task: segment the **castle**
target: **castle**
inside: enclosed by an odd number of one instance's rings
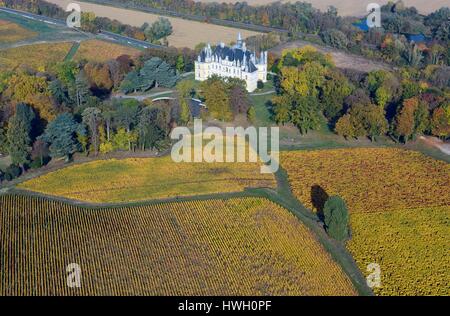
[[[199,81],[204,81],[213,75],[217,75],[223,78],[229,77],[238,78],[244,80],[248,91],[252,92],[257,89],[257,85],[258,81],[267,82],[267,52],[261,52],[259,58],[256,57],[256,53],[246,49],[246,44],[242,39],[239,32],[237,43],[232,47],[228,47],[222,42],[213,49],[209,43],[201,52],[195,64],[195,79]]]

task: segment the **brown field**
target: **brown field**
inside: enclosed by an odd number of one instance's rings
[[[173,27],[173,34],[168,37],[169,45],[177,47],[186,47],[193,48],[199,43],[204,42],[217,43],[222,41],[228,44],[236,40],[238,32],[245,38],[259,33],[255,32],[210,24],[169,17],[169,19]],[[47,0],[49,2],[66,7],[68,3],[74,2],[80,4],[82,11],[94,12],[98,16],[106,17],[118,20],[123,23],[140,27],[144,22],[151,23],[157,20],[160,16],[152,14],[99,5],[77,1],[67,0]]]
[[[81,43],[74,57],[74,60],[86,59],[90,61],[101,62],[116,58],[122,55],[126,54],[132,56],[136,56],[140,51],[136,49],[129,47],[108,42],[99,40],[89,40],[81,42]]]
[[[37,35],[37,33],[33,32],[22,27],[17,24],[8,21],[2,20],[0,20],[0,42],[5,43],[11,43],[20,41],[31,38]]]
[[[0,260],[2,267],[0,281],[0,295],[357,295],[349,279],[316,239],[309,229],[293,215],[276,204],[262,198],[240,198],[236,199],[181,202],[114,208],[90,209],[34,197],[6,195],[0,197]],[[81,270],[81,288],[67,287],[67,266],[72,263],[77,264]]]
[[[356,16],[365,15],[367,4],[375,2],[381,5],[385,4],[390,0],[379,0],[375,1],[371,0],[303,0],[301,1],[311,3],[315,7],[325,12],[330,5],[337,7],[339,15],[350,16]],[[417,8],[419,12],[427,14],[436,10],[442,7],[449,6],[448,0],[434,0],[430,1],[416,0],[403,0],[406,6],[413,6]],[[290,0],[246,0],[247,3],[251,5],[262,5],[278,1],[283,2],[296,2],[296,0],[288,1]],[[239,2],[236,0],[194,0],[198,2],[221,2],[230,3]]]
[[[21,65],[27,65],[35,69],[40,69],[45,70],[53,64],[58,62],[63,61],[72,46],[72,42],[62,42],[60,43],[52,43],[36,44],[1,50],[0,51],[0,70],[11,70]]]

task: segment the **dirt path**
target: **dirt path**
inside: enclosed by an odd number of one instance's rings
[[[420,136],[419,139],[423,141],[425,144],[429,145],[438,149],[442,152],[448,155],[450,155],[450,143],[446,143],[439,139],[435,137],[427,136]]]

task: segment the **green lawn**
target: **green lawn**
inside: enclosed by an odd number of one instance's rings
[[[271,118],[271,114],[269,111],[269,103],[273,95],[263,95],[261,96],[250,96],[251,103],[252,103],[255,109],[256,115],[256,120],[255,124],[258,126],[269,126],[274,125],[274,121]]]

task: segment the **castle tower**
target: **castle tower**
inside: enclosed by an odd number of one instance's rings
[[[238,48],[242,48],[243,42],[242,37],[240,32],[239,31],[238,35],[236,47]]]

